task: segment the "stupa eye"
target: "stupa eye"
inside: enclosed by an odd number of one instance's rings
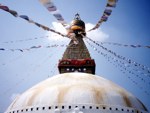
[[[75,70],[74,68],[71,69],[73,73]]]
[[[69,68],[66,69],[69,73],[70,69]]]
[[[79,68],[78,71],[81,72],[81,68]]]
[[[83,68],[84,73],[86,70],[86,68]]]

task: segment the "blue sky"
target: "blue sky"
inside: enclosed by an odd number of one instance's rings
[[[1,32],[0,41],[0,48],[5,48],[9,49],[14,48],[28,48],[33,46],[42,45],[43,48],[23,52],[15,51],[0,51],[0,73],[1,77],[0,82],[0,111],[4,111],[8,106],[16,95],[20,94],[32,86],[45,79],[56,74],[58,74],[57,67],[58,60],[61,59],[63,53],[65,49],[60,47],[54,48],[44,48],[45,46],[53,44],[67,44],[69,41],[69,39],[61,38],[54,34],[48,32],[19,18],[14,17],[8,13],[0,10],[0,34]],[[114,8],[112,14],[109,18],[107,22],[102,24],[100,28],[96,31],[87,34],[87,36],[94,40],[108,42],[113,42],[125,44],[131,44],[150,45],[150,6],[149,8],[150,2],[149,0],[119,0],[116,8]],[[96,74],[105,78],[112,81],[121,86],[133,94],[142,101],[149,110],[150,112],[150,95],[145,94],[144,91],[150,91],[150,86],[128,73],[123,74],[119,69],[119,67],[116,67],[109,62],[108,62],[106,58],[102,56],[87,45],[90,51],[91,55],[95,60],[97,65],[96,70]],[[96,23],[102,15],[106,4],[106,0],[60,0],[54,0],[54,4],[58,7],[61,13],[65,19],[68,23],[72,20],[77,12],[80,13],[81,19],[86,23],[88,27]],[[63,32],[62,28],[57,22],[55,18],[40,4],[38,0],[12,0],[0,0],[0,3],[9,6],[9,8],[15,10],[20,14],[27,15],[32,19],[37,22]],[[150,50],[147,48],[135,48],[115,46],[106,44],[104,46],[114,51],[120,55],[124,56],[133,60],[150,68]],[[8,41],[24,40],[37,37],[37,40],[26,41],[13,43],[2,43]],[[131,78],[138,82],[138,86],[133,83],[127,76],[131,76]],[[147,80],[145,82],[150,82],[150,77],[140,76]],[[49,38],[38,38],[41,37],[45,37],[49,35]],[[55,40],[54,37],[60,38]],[[139,88],[141,85],[144,89]],[[96,47],[100,50],[102,48]],[[96,34],[99,38],[94,35]],[[111,54],[108,55],[112,56]]]

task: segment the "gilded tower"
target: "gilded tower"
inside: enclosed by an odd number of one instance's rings
[[[89,52],[83,40],[83,37],[86,35],[85,30],[85,23],[80,19],[79,14],[76,14],[74,19],[70,27],[70,33],[74,34],[73,40],[70,41],[69,45],[63,55],[62,59],[60,60],[59,61],[59,66],[58,64],[59,71],[60,73],[73,72],[81,72],[95,74],[95,62],[93,58],[92,60]]]

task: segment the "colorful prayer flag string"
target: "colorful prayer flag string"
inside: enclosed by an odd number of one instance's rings
[[[18,51],[23,52],[32,50],[33,49],[47,48],[61,47],[66,47],[68,46],[64,44],[60,45],[56,44],[52,44],[54,45],[42,46],[43,45],[34,46],[29,47],[31,48],[27,48],[19,49],[21,48],[13,49],[0,48],[0,51],[13,51],[11,52]]]
[[[150,73],[150,68],[141,64],[138,63],[130,59],[120,55],[113,51],[108,49],[109,48],[107,48],[103,46],[99,43],[98,43],[95,41],[87,37],[85,38],[89,40],[92,42],[103,49],[104,50],[112,54],[116,57],[122,60],[127,62],[129,64],[135,66],[133,67],[137,67],[144,71],[146,71],[149,75]]]
[[[38,23],[29,18],[27,15],[19,15],[16,11],[12,10],[11,11],[8,7],[1,4],[0,5],[0,9],[1,9],[11,14],[15,17],[20,17],[20,18],[25,20],[28,21],[28,22],[33,24],[43,29],[43,30],[50,31],[57,34],[62,36],[63,37],[67,37],[67,36],[59,32],[49,28],[49,27],[46,26]]]
[[[88,32],[99,28],[102,23],[107,21],[112,12],[112,8],[115,8],[116,6],[116,2],[117,4],[118,0],[107,0],[106,8],[105,9],[103,13],[103,14],[100,19],[97,23],[92,29],[88,30]]]
[[[134,45],[133,44],[129,45],[130,44],[124,44],[111,42],[96,42],[102,44],[107,44],[117,46],[129,47],[136,48],[146,48],[150,49],[150,45],[142,45],[138,44]]]
[[[67,24],[62,16],[57,8],[52,1],[53,0],[39,0],[41,4],[43,4],[52,15],[53,13],[53,15],[58,21],[59,22],[65,27],[67,26]]]
[[[0,43],[7,43],[5,44],[11,43],[15,43],[28,41],[37,40],[38,39],[49,38],[49,36],[42,36],[40,37],[30,38],[17,40],[14,40],[1,42]]]
[[[145,88],[136,81],[134,80],[132,76],[129,75],[135,75],[133,76],[139,79],[145,84],[149,85],[150,87],[150,82],[146,80],[148,79],[141,77],[141,76],[136,74],[136,70],[134,73],[133,70],[129,70],[130,67],[128,65],[128,69],[125,64],[125,63],[118,59],[116,59],[113,57],[107,54],[102,52],[102,51],[99,50],[88,41],[86,39],[86,41],[91,48],[94,48],[92,49],[101,55],[105,58],[106,58],[109,63],[111,63],[117,68],[125,75],[126,75],[128,79],[132,81],[132,83],[133,83],[137,86],[139,86],[137,87],[143,90],[145,94],[150,95],[150,93],[146,90],[145,89]],[[130,74],[125,74],[128,72]]]
[[[52,55],[47,54],[49,55],[43,58],[45,59],[41,60],[40,59],[40,63],[38,59],[37,63],[38,62],[33,68],[31,71],[29,71],[30,73],[32,71],[33,72],[38,72],[39,70],[39,68],[41,68],[43,64],[47,62],[47,60],[53,57],[54,56],[56,55],[53,55],[57,52],[55,51],[50,54]],[[25,78],[21,78],[20,81],[17,82],[13,85],[14,86],[7,89],[2,93],[1,94],[7,95],[10,91],[18,87],[24,82],[28,80],[30,80],[30,78],[31,78],[33,74],[29,73],[28,73]],[[41,61],[42,61],[42,62],[41,63]],[[30,68],[31,70],[31,67]],[[53,68],[52,67],[52,69],[53,69]],[[16,75],[17,75],[17,74],[16,73]]]

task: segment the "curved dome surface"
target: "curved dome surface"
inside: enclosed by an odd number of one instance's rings
[[[128,113],[132,112],[133,113],[148,113],[147,109],[144,106],[138,99],[128,92],[110,81],[98,76],[84,73],[66,73],[64,74],[60,74],[52,77],[34,86],[15,99],[9,107],[5,113],[38,113],[124,113],[128,112]]]

